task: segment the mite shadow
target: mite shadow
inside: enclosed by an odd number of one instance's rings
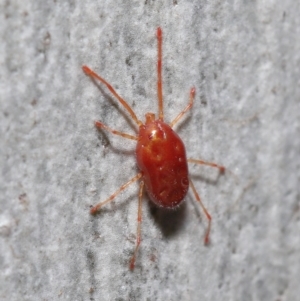
[[[187,208],[185,200],[181,205],[174,209],[166,209],[159,207],[158,207],[150,201],[149,197],[147,196],[149,209],[150,213],[152,216],[155,222],[161,230],[162,233],[164,237],[168,238],[174,236],[179,232],[183,225],[186,219],[187,215]]]

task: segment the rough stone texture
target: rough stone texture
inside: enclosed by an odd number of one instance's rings
[[[94,1],[41,1],[1,0],[0,5],[0,136],[1,140],[0,157],[1,172],[0,185],[0,300],[195,300],[269,300],[274,301],[299,300],[300,290],[300,81],[300,2],[292,0],[280,1],[152,1]],[[196,86],[197,93],[194,106],[176,128],[186,144],[188,156],[222,163],[238,176],[239,184],[229,172],[220,177],[214,169],[191,165],[190,170],[195,184],[213,219],[210,246],[203,246],[203,239],[207,223],[191,192],[178,211],[165,212],[150,205],[145,195],[143,206],[142,242],[134,273],[129,271],[128,262],[133,251],[136,227],[138,183],[132,185],[96,217],[89,216],[90,206],[107,197],[136,173],[134,143],[94,128],[93,121],[99,119],[113,128],[134,134],[136,126],[103,85],[97,85],[82,73],[81,65],[86,64],[104,76],[131,105],[141,119],[147,111],[157,112],[156,79],[156,47],[155,28],[160,25],[164,30],[163,69],[166,120],[171,121],[187,103],[190,86]]]

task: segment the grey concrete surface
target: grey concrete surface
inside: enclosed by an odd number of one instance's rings
[[[300,53],[300,2],[292,0],[280,1],[184,1],[180,0],[166,1],[39,1],[1,0],[0,5],[0,143],[0,269],[0,300],[18,301],[23,300],[162,300],[167,301],[232,300],[297,301],[300,295]],[[145,112],[157,112],[156,77],[157,45],[154,30],[161,25],[164,34],[163,47],[164,108],[166,121],[170,121],[187,105],[190,86],[196,86],[195,106],[176,127],[186,146],[188,156],[220,163],[237,175],[239,182],[228,172],[219,178],[216,170],[191,164],[190,173],[197,189],[212,218],[211,244],[205,247],[203,241],[207,220],[190,192],[179,210],[168,212],[153,207],[145,194],[143,205],[142,241],[134,272],[129,272],[128,263],[134,249],[137,218],[137,202],[138,184],[133,184],[95,217],[89,214],[89,207],[106,198],[137,173],[134,153],[135,143],[95,129],[92,121],[100,120],[112,127],[132,134],[136,133],[135,124],[103,85],[97,85],[82,73],[81,66],[85,63],[107,79],[128,102],[143,121]]]

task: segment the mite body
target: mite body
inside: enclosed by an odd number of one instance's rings
[[[91,214],[96,214],[102,206],[113,200],[117,195],[131,184],[140,179],[140,186],[138,200],[137,234],[135,250],[130,262],[130,270],[134,269],[136,257],[141,240],[142,202],[143,191],[145,187],[151,200],[157,205],[164,208],[173,208],[179,205],[184,199],[190,185],[196,199],[202,208],[208,220],[208,225],[205,236],[205,244],[209,243],[209,237],[211,225],[211,217],[204,206],[188,174],[188,162],[214,167],[219,169],[220,173],[225,173],[225,167],[214,163],[195,159],[187,159],[186,154],[185,147],[180,137],[171,129],[192,106],[195,95],[195,88],[190,89],[189,103],[177,116],[171,123],[167,124],[164,120],[162,88],[162,31],[159,26],[157,29],[158,50],[157,69],[157,84],[158,104],[159,110],[157,119],[153,113],[146,113],[146,119],[145,123],[139,120],[131,107],[115,90],[108,82],[96,73],[86,66],[82,67],[83,71],[89,76],[103,83],[129,113],[131,117],[138,127],[138,135],[136,136],[118,131],[110,128],[99,121],[95,121],[95,126],[99,129],[104,129],[114,134],[130,140],[136,141],[136,154],[137,162],[140,172],[123,185],[105,201],[99,203],[91,208]]]
[[[146,189],[152,201],[159,206],[167,208],[172,208],[180,204],[184,199],[189,187],[188,170],[185,147],[180,137],[173,131],[171,127],[162,121],[158,120],[154,120],[154,115],[147,113],[145,125],[140,126],[139,133],[139,138],[136,149],[137,163],[142,173],[142,178],[145,184]]]

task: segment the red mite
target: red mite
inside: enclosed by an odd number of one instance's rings
[[[170,124],[164,122],[162,87],[162,31],[159,26],[157,29],[158,50],[157,71],[157,87],[159,114],[157,120],[154,113],[146,113],[146,119],[145,123],[139,120],[134,112],[127,102],[121,97],[108,82],[86,66],[81,67],[85,74],[103,83],[125,108],[129,113],[134,121],[138,126],[138,137],[111,129],[99,121],[95,121],[95,126],[99,129],[104,129],[116,135],[129,139],[137,141],[136,150],[136,154],[137,162],[140,172],[121,187],[105,201],[99,203],[91,208],[91,214],[96,214],[101,207],[114,199],[117,195],[131,184],[140,179],[140,185],[138,203],[137,233],[135,250],[130,262],[130,270],[134,269],[136,257],[141,240],[142,200],[143,191],[145,187],[151,200],[160,207],[167,208],[174,208],[180,204],[184,199],[188,191],[190,185],[197,201],[198,201],[204,212],[208,220],[208,227],[205,236],[205,244],[208,244],[211,225],[211,217],[201,201],[193,183],[189,177],[188,172],[188,162],[211,166],[219,169],[220,173],[225,173],[225,167],[217,164],[200,160],[186,158],[186,154],[185,147],[180,137],[171,129],[192,106],[195,95],[195,88],[191,88],[190,93],[189,103]]]

